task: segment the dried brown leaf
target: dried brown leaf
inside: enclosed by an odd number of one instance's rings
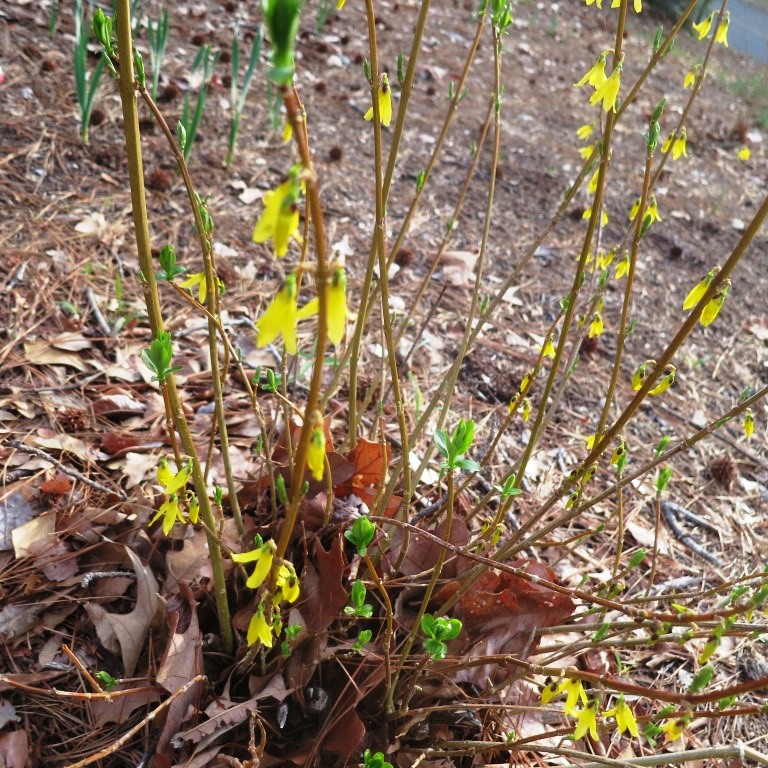
[[[158,586],[156,579],[148,567],[143,566],[137,555],[125,547],[125,552],[130,560],[136,575],[136,604],[134,610],[126,614],[109,613],[102,606],[95,603],[86,603],[85,607],[95,626],[99,638],[106,647],[114,652],[119,650],[122,656],[125,677],[132,677],[142,648],[146,634],[159,603]]]

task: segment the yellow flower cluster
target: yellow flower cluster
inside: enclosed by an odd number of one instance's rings
[[[162,528],[164,535],[168,535],[177,521],[184,524],[188,522],[196,523],[199,515],[199,507],[197,498],[193,492],[185,490],[192,473],[192,461],[185,462],[178,470],[173,471],[170,467],[167,459],[163,459],[157,469],[157,479],[163,490],[166,499],[150,522],[150,526],[162,519]],[[182,501],[186,503],[188,518],[184,516],[181,506]]]
[[[281,561],[275,575],[274,591],[271,600],[264,599],[260,600],[249,624],[247,635],[247,641],[249,645],[260,642],[267,648],[272,648],[273,638],[281,633],[282,627],[279,605],[284,601],[294,603],[300,595],[299,581],[293,565],[287,561]],[[258,536],[255,548],[248,552],[232,555],[232,561],[239,563],[255,563],[254,572],[247,578],[246,587],[256,590],[262,586],[273,569],[276,546],[273,541],[262,542]]]

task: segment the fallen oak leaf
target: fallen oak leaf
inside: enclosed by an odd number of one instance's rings
[[[125,614],[110,613],[97,603],[86,603],[85,608],[95,627],[100,640],[108,650],[121,653],[125,677],[132,676],[139,658],[145,637],[159,604],[158,584],[150,569],[142,564],[137,555],[125,546],[124,551],[130,560],[136,575],[136,604],[134,610]]]

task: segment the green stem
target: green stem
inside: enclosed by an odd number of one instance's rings
[[[140,270],[144,278],[144,296],[153,337],[163,330],[162,314],[152,258],[144,184],[138,113],[133,69],[130,0],[117,0],[116,13],[119,50],[126,52],[119,60],[120,82],[120,95],[122,104],[133,216]],[[221,549],[218,539],[211,533],[217,529],[196,447],[186,420],[173,375],[166,380],[171,414],[185,452],[192,458],[192,476],[202,519],[206,526],[214,586],[214,591],[222,643],[226,653],[231,653],[234,646]]]

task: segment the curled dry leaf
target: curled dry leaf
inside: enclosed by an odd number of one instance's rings
[[[159,604],[158,584],[149,567],[143,566],[138,556],[126,547],[125,552],[130,560],[136,576],[136,604],[134,610],[125,614],[109,613],[98,603],[86,603],[85,608],[93,622],[100,640],[109,650],[119,650],[122,656],[125,677],[132,676],[139,658],[146,634]]]

